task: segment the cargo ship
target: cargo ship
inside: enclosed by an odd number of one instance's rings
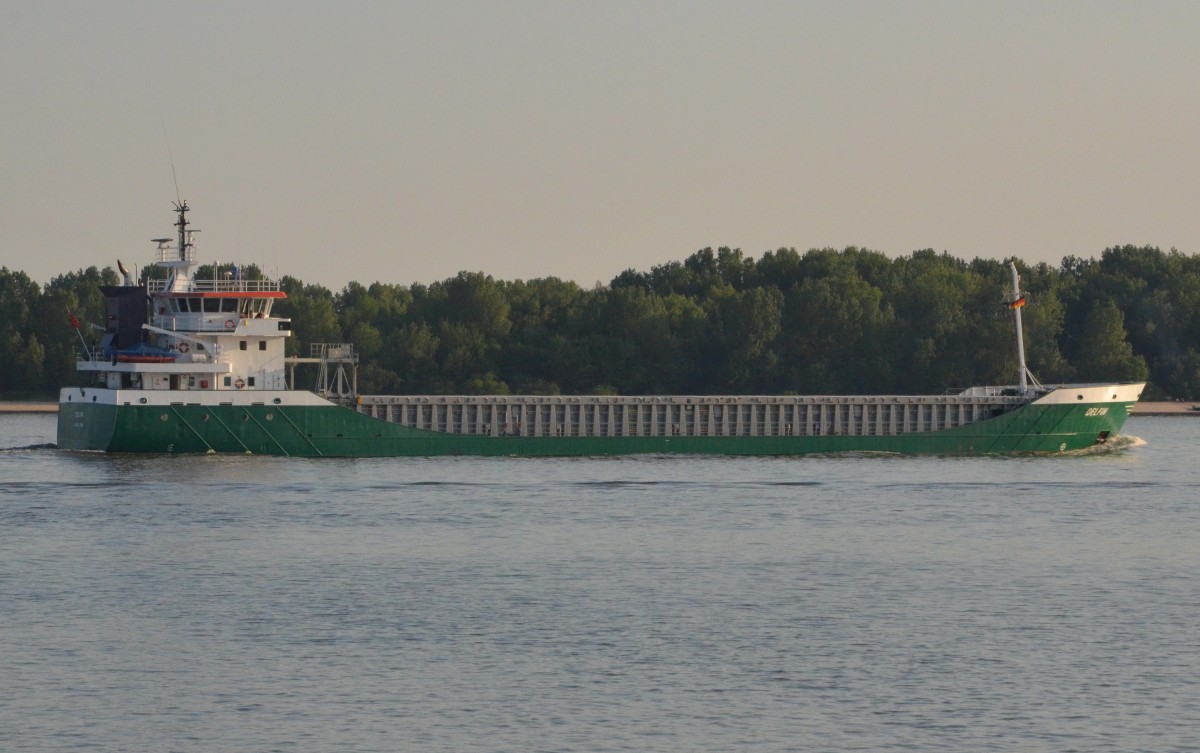
[[[1041,386],[1026,367],[1020,318],[1024,301],[1016,266],[1012,264],[1012,298],[1006,302],[1014,317],[1018,357],[1018,384],[976,387],[942,395],[761,396],[357,395],[357,357],[350,343],[312,344],[307,357],[287,357],[284,344],[292,334],[290,319],[273,315],[272,306],[286,295],[276,280],[240,278],[235,270],[199,278],[187,202],[175,203],[177,237],[156,239],[155,274],[140,283],[120,264],[124,284],[102,287],[107,311],[98,343],[84,342],[76,367],[87,376],[87,386],[64,388],[60,395],[57,442],[59,449],[121,453],[228,453],[310,457],[433,456],[593,456],[647,453],[738,455],[801,455],[815,453],[875,453],[971,455],[1070,452],[1109,442],[1117,435],[1143,390],[1144,382]],[[295,388],[295,367],[314,364],[319,376],[314,390]]]

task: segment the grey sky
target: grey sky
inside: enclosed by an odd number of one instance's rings
[[[927,246],[963,257],[1011,255],[1056,263],[1065,255],[1094,256],[1111,244],[1136,243],[1200,253],[1200,3],[954,2],[662,2],[322,3],[0,2],[0,265],[23,269],[40,282],[82,266],[149,261],[154,237],[170,234],[174,193],[167,143],[173,152],[181,196],[193,205],[200,257],[254,263],[337,289],[348,281],[431,282],[468,268],[508,279],[556,275],[586,284],[686,256],[703,246],[734,246],[754,256],[778,247],[864,246],[898,256]]]

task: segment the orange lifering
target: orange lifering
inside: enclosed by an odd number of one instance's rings
[[[178,345],[178,351],[181,353],[186,353],[189,351],[190,347],[189,343],[185,342],[180,342]]]
[[[225,331],[234,331],[236,327],[236,322],[231,319],[225,321],[224,325]]]
[[[245,381],[240,377],[234,381],[234,386],[239,390],[245,388]]]

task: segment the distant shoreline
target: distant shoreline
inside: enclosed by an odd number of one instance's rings
[[[1130,415],[1143,416],[1179,416],[1183,415],[1200,417],[1200,410],[1192,410],[1193,405],[1198,404],[1190,402],[1139,402]],[[42,401],[0,401],[0,413],[56,413],[58,409],[58,404],[54,402]]]
[[[1200,416],[1200,410],[1192,410],[1193,405],[1198,404],[1190,402],[1181,402],[1166,401],[1162,402],[1139,402],[1130,415],[1155,416],[1178,415]]]
[[[0,413],[56,413],[58,410],[58,404],[54,402],[42,401],[4,401],[0,403]]]

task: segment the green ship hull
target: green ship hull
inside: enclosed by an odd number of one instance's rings
[[[1062,452],[1082,449],[1107,441],[1120,432],[1135,399],[1078,402],[1035,400],[996,416],[953,428],[932,431],[876,435],[759,436],[500,436],[459,434],[419,429],[378,419],[332,403],[314,404],[116,404],[96,401],[95,390],[88,390],[91,399],[64,390],[58,421],[58,445],[61,449],[129,453],[226,453],[308,457],[491,456],[596,456],[637,454],[792,455],[859,452],[964,455]],[[1104,392],[1131,387],[1101,388]]]

